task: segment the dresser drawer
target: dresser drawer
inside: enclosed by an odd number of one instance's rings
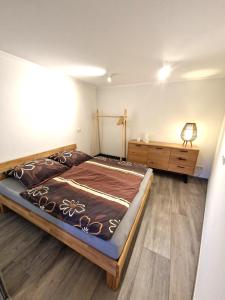
[[[137,154],[135,153],[140,154],[145,154],[147,155],[149,147],[148,149],[148,146],[139,144],[129,144],[128,148],[128,152],[132,154],[132,153]]]
[[[168,168],[169,159],[170,155],[170,149],[164,147],[158,146],[151,146],[150,148],[149,146],[148,159],[147,165],[150,167],[158,169],[167,170]]]
[[[191,150],[187,149],[171,149],[171,157],[184,158],[190,161],[196,162],[197,157],[198,155],[198,151]]]
[[[128,153],[127,161],[128,159],[128,161],[137,163],[144,164],[146,165],[147,163],[147,155],[145,156],[136,154],[132,154]]]
[[[172,164],[179,165],[181,164],[183,166],[195,167],[195,160],[193,160],[188,157],[184,157],[175,155],[171,155],[170,158],[169,162]]]
[[[170,154],[170,149],[165,147],[159,146],[150,146],[149,149],[149,155],[156,155],[169,156]]]
[[[182,164],[177,164],[169,163],[169,165],[168,170],[173,172],[185,174],[189,175],[193,175],[194,171],[194,167],[190,166],[186,166]]]
[[[159,161],[157,160],[163,161],[161,160],[166,161],[167,161],[168,163],[170,155],[170,150],[165,148],[156,149],[154,148],[150,148],[148,154],[148,159],[150,160]]]
[[[152,168],[164,170],[168,170],[168,160],[166,161],[154,160],[148,159],[147,164],[147,166]]]

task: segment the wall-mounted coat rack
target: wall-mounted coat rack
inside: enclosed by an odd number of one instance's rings
[[[101,154],[101,147],[100,130],[99,119],[102,118],[113,118],[117,119],[117,121],[116,125],[118,126],[122,126],[121,141],[122,145],[121,150],[120,160],[123,160],[121,159],[126,158],[126,135],[127,117],[128,119],[127,113],[127,109],[124,109],[124,114],[122,115],[108,115],[100,114],[98,110],[97,111],[96,118],[97,116],[97,121],[98,139],[99,151]]]

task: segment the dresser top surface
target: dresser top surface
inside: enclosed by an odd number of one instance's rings
[[[175,143],[160,142],[156,141],[151,141],[147,143],[148,142],[140,141],[140,142],[136,140],[132,139],[133,140],[129,140],[130,145],[131,144],[135,144],[151,146],[158,146],[170,148],[183,149],[198,151],[199,151],[199,149],[198,147],[193,145],[192,148],[190,145],[186,146],[186,147],[181,144]]]

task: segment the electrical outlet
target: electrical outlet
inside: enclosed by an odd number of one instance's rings
[[[81,133],[82,129],[81,131],[81,128],[77,128],[77,133]]]

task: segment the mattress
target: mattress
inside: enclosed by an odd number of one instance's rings
[[[150,178],[152,175],[152,170],[148,169],[142,181],[138,192],[112,237],[110,240],[104,240],[100,238],[86,233],[81,230],[62,221],[54,217],[35,206],[20,196],[20,193],[25,190],[24,186],[17,180],[13,178],[7,178],[1,181],[0,182],[0,194],[1,194],[13,200],[17,203],[40,216],[62,229],[72,235],[98,250],[108,256],[114,259],[118,259],[121,253],[124,246],[138,210],[140,206],[143,195],[145,191]]]

